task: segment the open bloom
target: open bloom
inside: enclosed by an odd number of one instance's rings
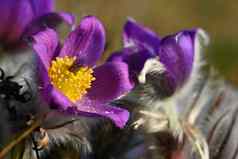
[[[54,13],[53,15],[54,5],[54,1],[52,0],[1,0],[0,3],[0,8],[1,12],[0,17],[0,39],[1,43],[8,47],[12,47],[16,45],[21,45],[19,44],[23,41],[20,40],[25,32],[31,32],[31,29],[30,24],[34,21],[39,18],[38,26],[36,24],[32,29],[36,30],[37,27],[39,27],[40,20],[45,26],[48,22],[49,23],[53,24],[56,20],[58,23],[60,19],[65,20],[70,23],[71,21],[72,23],[72,18],[69,14],[63,13]],[[45,16],[45,18],[42,17]]]
[[[104,27],[98,19],[92,16],[87,16],[82,19],[80,25],[70,33],[64,42],[63,47],[59,43],[59,39],[57,34],[54,30],[49,28],[34,35],[33,38],[34,39],[33,46],[38,56],[38,65],[42,97],[51,105],[55,105],[58,109],[71,113],[80,114],[85,113],[91,115],[93,114],[108,117],[113,120],[118,127],[123,127],[127,121],[129,116],[128,111],[117,107],[109,106],[110,101],[122,95],[131,89],[131,86],[129,81],[127,64],[119,61],[111,62],[107,62],[102,65],[95,67],[96,62],[99,58],[104,49],[105,41],[105,34]]]
[[[152,67],[152,68],[148,69],[153,72],[156,68],[153,68],[154,63],[153,59],[151,66],[144,65],[147,60],[153,58],[160,63],[156,65],[160,66],[165,77],[167,86],[170,90],[171,94],[186,81],[192,70],[194,61],[195,49],[195,38],[197,37],[198,31],[197,29],[189,30],[184,30],[174,34],[161,38],[155,33],[149,29],[137,23],[133,19],[129,19],[126,23],[124,27],[123,38],[124,48],[120,51],[112,55],[109,59],[109,61],[122,61],[127,63],[129,68],[131,84],[133,85],[137,81],[137,77],[141,72],[142,69],[146,67]],[[143,83],[143,77],[138,79]],[[145,76],[142,71],[143,76]]]

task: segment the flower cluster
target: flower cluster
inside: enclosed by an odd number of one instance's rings
[[[97,17],[89,15],[81,18],[80,23],[76,26],[74,15],[64,12],[56,12],[54,9],[54,0],[0,0],[0,8],[1,12],[0,17],[0,39],[1,51],[9,52],[13,51],[21,54],[22,50],[28,50],[28,53],[34,58],[23,59],[31,61],[35,67],[29,68],[34,80],[30,82],[24,78],[25,83],[30,86],[36,84],[37,104],[33,106],[38,110],[47,108],[49,116],[51,112],[62,114],[64,119],[69,115],[80,119],[84,116],[94,119],[100,117],[113,122],[113,130],[119,128],[124,128],[130,119],[134,118],[129,115],[134,113],[130,106],[117,103],[120,99],[138,93],[137,99],[140,105],[140,96],[145,101],[146,88],[142,87],[140,93],[134,91],[141,86],[147,86],[148,83],[153,82],[153,86],[156,85],[154,93],[156,97],[156,102],[151,100],[150,103],[154,103],[163,105],[163,113],[154,114],[168,121],[164,122],[171,127],[179,122],[175,112],[174,103],[170,102],[172,97],[177,100],[177,92],[185,87],[191,77],[196,69],[198,39],[202,30],[196,29],[183,30],[173,34],[161,37],[148,28],[138,23],[130,17],[126,22],[123,28],[122,39],[122,47],[117,49],[102,63],[98,64],[100,58],[105,50],[106,36],[105,28],[103,24]],[[33,96],[29,90],[22,94],[23,86],[15,80],[13,76],[7,76],[4,71],[9,70],[0,68],[0,100],[5,100],[9,112],[20,117],[26,117],[27,122],[24,122],[24,126],[34,126],[33,122],[38,115],[40,111],[34,114],[26,113],[23,115],[16,109],[9,104],[11,100],[26,104]],[[66,23],[71,30],[63,40],[60,36],[60,31],[56,28],[62,22]],[[50,135],[38,125],[36,132],[45,135],[44,141],[46,142]],[[32,140],[36,150],[39,145],[35,145],[33,134]],[[164,98],[157,98],[157,95],[161,93]],[[180,152],[176,152],[175,155],[180,157]],[[0,152],[0,158],[4,155]],[[16,122],[19,118],[14,118]],[[12,60],[13,63],[18,60]],[[145,122],[145,120],[136,123]],[[183,95],[182,91],[178,92]],[[165,113],[167,116],[163,118]]]
[[[42,98],[49,106],[70,114],[108,117],[120,128],[124,127],[129,118],[129,112],[125,109],[109,104],[114,100],[128,93],[139,82],[146,82],[146,75],[151,72],[161,72],[166,80],[166,87],[170,90],[171,94],[178,88],[182,86],[191,73],[193,67],[195,52],[195,40],[198,30],[194,29],[181,31],[172,35],[161,38],[155,33],[149,29],[137,23],[132,19],[128,19],[124,27],[123,34],[123,46],[120,50],[115,52],[101,65],[96,65],[97,60],[99,59],[104,51],[105,41],[105,31],[102,22],[94,16],[87,16],[82,18],[80,24],[75,27],[74,21],[74,17],[70,14],[62,12],[54,12],[52,0],[43,0],[39,1],[33,0],[26,1],[22,0],[15,1],[3,0],[0,7],[2,13],[0,17],[2,21],[0,25],[0,38],[3,45],[15,47],[25,41],[21,37],[31,37],[32,41],[31,45],[34,50],[34,55],[36,56],[37,74],[39,81],[39,91]],[[72,31],[68,35],[62,44],[58,32],[56,29],[57,24],[64,21],[72,27]]]

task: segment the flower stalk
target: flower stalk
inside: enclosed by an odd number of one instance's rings
[[[42,118],[41,118],[37,120],[30,126],[30,127],[19,136],[17,137],[3,148],[0,152],[0,159],[1,159],[5,156],[6,156],[8,152],[12,150],[12,148],[13,148],[23,140],[29,136],[34,130],[40,126],[42,122]]]

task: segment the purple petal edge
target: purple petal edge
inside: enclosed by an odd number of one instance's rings
[[[43,31],[47,28],[57,29],[57,28],[60,24],[65,23],[69,25],[69,26],[73,28],[75,24],[75,17],[71,13],[61,12],[57,13],[53,12],[46,14],[38,18],[33,20],[26,28],[24,31],[22,38],[23,40],[26,39],[31,36],[38,33],[38,32]]]
[[[40,85],[41,89],[40,91],[44,98],[48,99],[49,98],[48,95],[50,90],[49,88],[51,84],[50,85],[50,80],[48,74],[48,68],[50,67],[51,61],[57,51],[56,52],[58,45],[58,38],[57,34],[54,30],[50,29],[46,29],[46,30],[37,34],[33,36],[33,49],[35,50],[36,54],[36,61],[38,73],[39,83],[39,87]]]
[[[75,104],[75,106],[69,108],[68,111],[72,112],[70,113],[81,114],[85,114],[85,113],[92,116],[92,115],[95,116],[99,115],[100,116],[109,118],[114,122],[117,127],[122,128],[125,126],[129,118],[129,112],[125,109],[113,106],[111,106],[108,104],[104,103],[100,103],[100,102],[85,98],[79,102]]]
[[[127,64],[128,65],[130,80],[133,86],[136,82],[137,84],[137,77],[143,68],[144,65],[147,59],[155,57],[155,55],[146,49],[142,47],[127,47],[118,52],[112,53],[110,57],[106,60],[108,61],[117,62],[123,62]]]
[[[58,13],[63,20],[69,25],[72,26],[73,29],[75,26],[75,20],[76,22],[75,18],[76,19],[74,15],[70,13],[64,12],[60,12]]]
[[[117,127],[122,128],[124,127],[127,122],[129,118],[129,112],[125,109],[117,107],[111,106],[110,105],[105,103],[101,103],[100,101],[92,100],[86,97],[75,103],[73,103],[59,91],[56,89],[52,88],[52,90],[47,90],[45,91],[46,99],[49,92],[50,91],[51,93],[50,97],[48,100],[48,104],[49,102],[52,106],[56,106],[57,109],[66,113],[71,114],[95,117],[99,115],[100,116],[109,118],[114,122]]]
[[[92,87],[88,90],[87,97],[93,100],[96,100],[102,102],[108,102],[130,91],[132,88],[131,82],[129,80],[129,76],[128,67],[126,63],[120,62],[107,62],[102,65],[94,69],[94,77],[97,79],[92,83]]]
[[[197,30],[185,30],[172,35],[167,36],[161,40],[161,41],[160,47],[157,52],[161,63],[164,65],[169,75],[171,83],[174,83],[174,88],[181,87],[181,86],[189,76],[192,70],[194,61],[195,51],[195,41]]]
[[[80,64],[92,66],[96,64],[96,62],[100,57],[103,51],[104,51],[105,41],[105,32],[104,28],[102,24],[96,17],[92,16],[85,16],[81,21],[79,26],[73,31],[72,31],[66,39],[63,47],[61,51],[59,56],[76,56]]]
[[[55,50],[56,51],[59,44],[59,41],[57,33],[52,29],[48,28],[47,29],[32,36],[33,38],[33,48],[36,52],[36,53],[44,66],[46,69],[47,71],[50,65],[51,61],[55,54]]]
[[[2,0],[1,3],[0,7],[1,13],[0,17],[1,21],[0,26],[0,38],[2,42],[3,43],[10,46],[7,47],[11,47],[11,45],[18,45],[18,43],[21,43],[20,39],[25,29],[29,24],[33,20],[38,18],[43,15],[53,11],[54,5],[54,1],[50,0],[20,0]]]
[[[146,48],[152,52],[156,52],[154,51],[159,47],[160,41],[160,40],[159,36],[148,28],[145,27],[137,23],[134,19],[130,18],[129,18],[124,26],[123,37],[124,46],[127,47],[132,45],[132,46],[136,45],[134,46],[140,45]]]

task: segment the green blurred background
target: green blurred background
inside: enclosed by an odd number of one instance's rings
[[[238,8],[238,0],[160,0],[57,0],[57,10],[62,10],[74,13],[79,21],[81,16],[88,15],[95,15],[101,19],[104,23],[107,31],[107,38],[108,46],[104,58],[108,57],[111,52],[120,49],[121,45],[121,34],[123,25],[128,17],[133,17],[139,22],[151,28],[161,36],[173,33],[186,28],[195,28],[199,27],[204,29],[210,36],[211,44],[207,52],[209,61],[219,70],[221,74],[238,85]]]

